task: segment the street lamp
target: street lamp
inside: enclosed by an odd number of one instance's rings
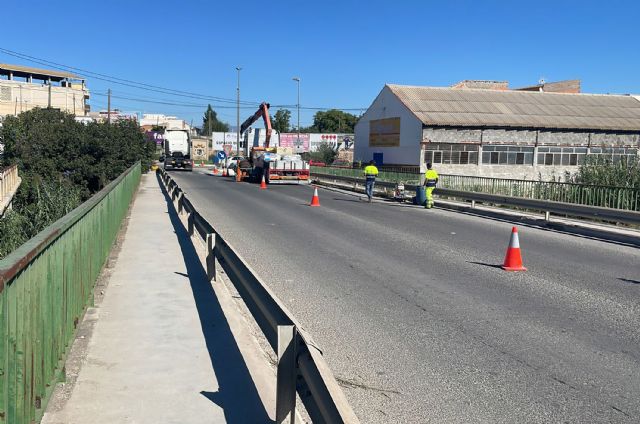
[[[236,67],[237,73],[237,143],[236,156],[239,156],[240,136],[240,71],[243,69],[240,67]]]
[[[299,149],[300,143],[300,78],[298,77],[293,77],[292,80],[297,82],[297,143],[296,145]]]

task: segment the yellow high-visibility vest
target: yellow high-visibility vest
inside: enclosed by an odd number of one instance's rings
[[[379,172],[376,166],[372,165],[369,165],[364,168],[364,172],[365,176],[377,176]]]
[[[435,170],[431,169],[432,170],[427,170],[425,174],[425,185],[428,187],[435,187],[438,179],[439,178],[438,174]]]

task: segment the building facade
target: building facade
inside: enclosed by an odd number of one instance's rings
[[[384,166],[410,166],[424,171],[426,162],[432,162],[440,173],[451,174],[526,179],[548,179],[576,172],[587,155],[602,155],[618,161],[625,157],[637,157],[640,146],[640,101],[630,96],[575,94],[526,90],[417,87],[393,85],[386,85],[356,126],[355,161],[373,160]]]
[[[80,116],[86,116],[90,110],[88,103],[90,95],[83,78],[70,73],[57,71],[40,69],[16,65],[0,64],[0,116],[15,115],[37,107],[44,108],[49,107]]]

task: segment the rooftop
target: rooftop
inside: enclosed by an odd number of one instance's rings
[[[640,101],[631,96],[619,95],[575,94],[522,91],[440,87],[410,86],[387,84],[387,86],[412,113],[426,125],[482,127],[511,127],[634,131],[640,131]]]
[[[15,76],[28,78],[29,74],[37,79],[50,79],[57,81],[64,79],[76,79],[81,80],[85,78],[68,72],[35,68],[19,65],[6,64],[0,63],[0,75],[6,75],[10,72]]]

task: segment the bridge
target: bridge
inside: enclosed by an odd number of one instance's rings
[[[192,172],[140,176],[135,168],[58,226],[56,234],[69,234],[53,248],[51,233],[0,262],[3,318],[1,422],[30,422],[44,415],[43,423],[120,422],[638,422],[640,402],[635,394],[640,390],[640,270],[637,245],[624,241],[639,237],[633,229],[615,229],[627,238],[607,237],[607,227],[595,233],[578,221],[568,230],[521,214],[478,211],[442,203],[434,211],[378,198],[370,205],[343,184],[319,189],[321,208],[310,208],[311,186],[270,185],[267,190],[214,175],[201,167]],[[512,226],[517,225],[527,273],[509,273],[500,269]],[[29,312],[58,290],[69,297],[33,314]],[[117,231],[136,192],[125,226]]]
[[[21,179],[18,174],[18,168],[16,164],[2,169],[0,169],[0,217],[2,217],[6,211],[10,209],[12,204],[13,198],[21,183]]]

